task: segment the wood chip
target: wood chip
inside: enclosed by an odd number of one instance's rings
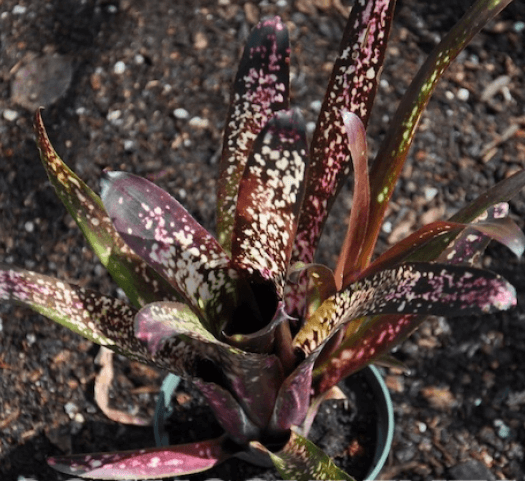
[[[95,378],[94,393],[94,397],[97,404],[107,417],[112,420],[119,423],[142,426],[147,426],[152,424],[151,420],[127,413],[109,406],[109,390],[114,376],[113,365],[113,352],[106,348],[101,347],[96,359],[96,361],[102,368]]]

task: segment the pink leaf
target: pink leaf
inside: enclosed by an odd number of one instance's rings
[[[69,475],[110,480],[131,479],[151,479],[195,473],[207,470],[232,456],[224,447],[224,437],[215,439],[182,445],[156,448],[140,449],[142,450],[54,457],[48,459],[48,464],[55,469]]]

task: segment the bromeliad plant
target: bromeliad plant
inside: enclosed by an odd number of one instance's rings
[[[502,182],[448,220],[429,224],[371,261],[385,211],[410,146],[419,119],[441,74],[479,29],[511,0],[478,0],[425,62],[403,99],[373,165],[368,168],[365,130],[381,72],[395,1],[357,0],[353,6],[311,145],[307,145],[304,123],[298,111],[289,110],[289,50],[287,30],[278,17],[261,22],[249,36],[236,79],[225,133],[218,192],[218,222],[216,238],[199,225],[174,198],[149,181],[125,172],[105,172],[99,198],[61,161],[51,145],[38,112],[35,124],[40,155],[53,186],[102,262],[127,295],[129,303],[32,272],[7,266],[0,267],[0,298],[27,306],[93,341],[136,360],[155,365],[192,380],[206,398],[225,432],[221,437],[200,442],[128,452],[55,457],[48,461],[56,469],[77,476],[108,479],[156,478],[203,471],[232,456],[276,466],[285,479],[352,479],[306,438],[318,404],[342,378],[383,357],[421,323],[427,313],[450,316],[495,312],[515,305],[515,289],[499,276],[472,266],[492,237],[521,255],[525,245],[524,235],[507,216],[507,201],[525,185],[525,172],[520,172]],[[354,193],[347,234],[335,271],[313,262],[323,225],[339,191],[353,169]]]

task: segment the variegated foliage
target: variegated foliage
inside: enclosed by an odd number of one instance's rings
[[[4,265],[0,267],[0,299],[29,307],[97,343],[128,356],[192,379],[209,403],[225,432],[220,438],[196,443],[126,452],[56,457],[48,461],[56,469],[77,476],[107,479],[147,479],[203,471],[232,456],[275,465],[286,479],[352,479],[304,436],[322,396],[341,379],[384,355],[404,338],[429,314],[448,315],[481,314],[510,308],[517,302],[514,288],[500,276],[472,265],[493,237],[520,255],[525,247],[524,235],[507,216],[507,201],[525,185],[525,172],[520,172],[502,182],[450,219],[425,226],[370,263],[386,204],[400,172],[418,120],[440,75],[473,35],[511,0],[479,0],[437,48],[414,80],[372,167],[368,167],[365,128],[376,92],[394,9],[394,0],[357,0],[353,6],[310,148],[300,113],[289,109],[289,50],[287,29],[278,17],[261,22],[250,35],[237,75],[225,133],[218,194],[218,239],[200,226],[173,197],[149,181],[125,172],[105,172],[99,198],[61,161],[48,140],[39,111],[35,123],[41,157],[53,186],[102,262],[129,298],[129,304],[46,276]],[[353,169],[355,193],[346,237],[335,271],[312,263],[321,230],[340,187]]]

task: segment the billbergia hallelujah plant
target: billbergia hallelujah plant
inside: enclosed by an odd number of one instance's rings
[[[49,463],[56,469],[77,476],[108,479],[147,479],[204,471],[232,456],[276,466],[285,479],[352,479],[307,439],[309,425],[321,398],[343,378],[386,355],[430,314],[452,316],[488,313],[512,307],[517,302],[514,288],[498,275],[472,266],[492,237],[520,255],[525,247],[524,235],[508,217],[507,201],[525,185],[525,172],[520,172],[501,182],[448,220],[429,224],[372,260],[382,221],[421,115],[440,76],[471,38],[512,0],[478,0],[428,57],[406,94],[374,161],[369,168],[365,131],[379,80],[395,4],[393,0],[357,0],[352,8],[315,131],[309,144],[302,115],[288,104],[290,51],[287,29],[278,17],[262,21],[249,36],[235,81],[225,132],[218,188],[218,223],[215,237],[198,224],[174,198],[149,181],[126,172],[104,172],[99,198],[62,162],[49,142],[39,111],[34,126],[41,157],[54,188],[101,261],[127,296],[128,302],[32,272],[4,265],[0,267],[0,299],[29,307],[94,342],[139,361],[157,366],[192,380],[209,403],[225,433],[219,438],[181,445],[143,449],[139,451],[50,458]],[[342,185],[353,173],[354,193],[347,234],[334,272],[313,262],[324,222]]]

